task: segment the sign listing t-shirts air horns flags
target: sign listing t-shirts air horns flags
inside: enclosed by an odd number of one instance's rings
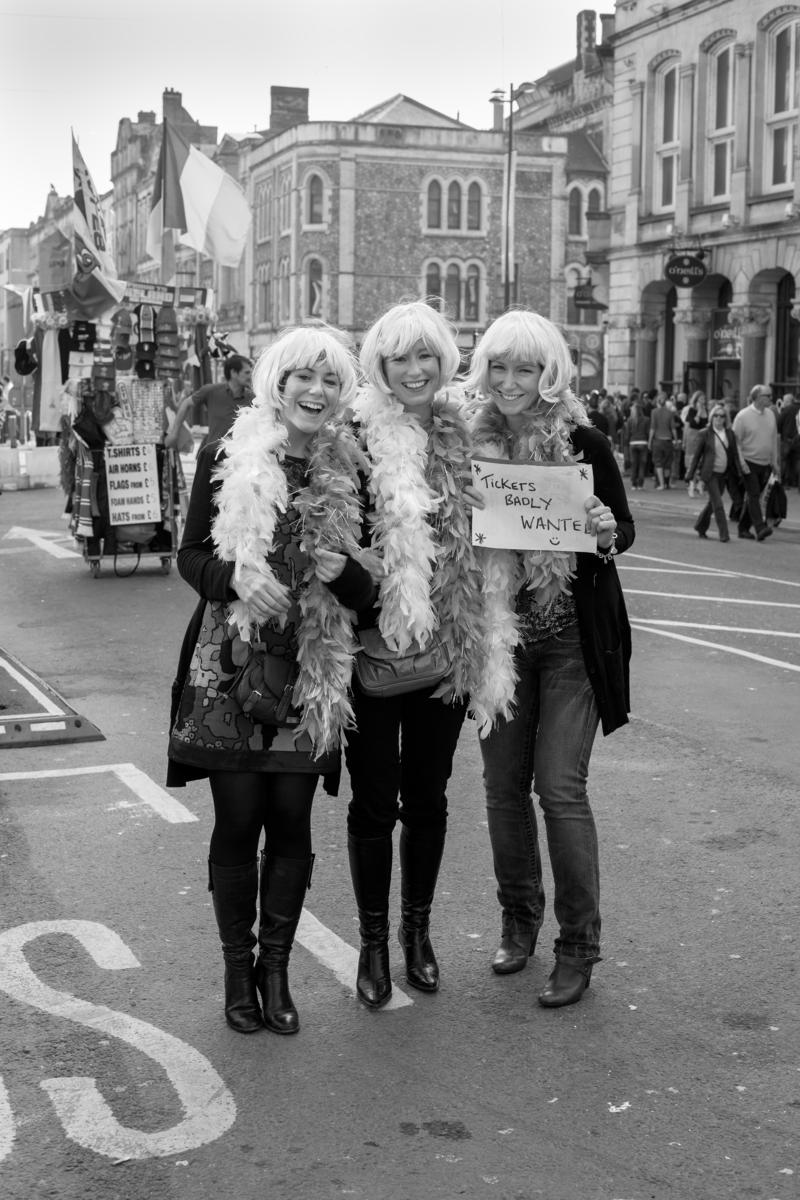
[[[558,465],[518,463],[476,457],[471,460],[473,484],[484,500],[485,508],[472,508],[472,544],[479,547],[524,550],[554,550],[568,552],[595,552],[596,537],[587,531],[585,501],[593,492],[594,484],[592,466],[584,463]]]
[[[108,492],[109,523],[114,526],[144,523],[157,523],[161,521],[159,482],[155,444],[139,444],[135,445],[108,445],[104,449]]]

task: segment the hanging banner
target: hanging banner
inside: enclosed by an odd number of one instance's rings
[[[523,550],[549,550],[594,552],[597,538],[587,531],[584,502],[593,492],[593,471],[589,464],[550,465],[509,463],[501,460],[472,458],[473,485],[484,499],[485,509],[472,509],[472,544],[477,546]]]
[[[161,522],[159,479],[155,446],[151,444],[134,445],[108,445],[104,449],[108,492],[109,521],[111,525],[124,525],[146,523],[157,523]]]

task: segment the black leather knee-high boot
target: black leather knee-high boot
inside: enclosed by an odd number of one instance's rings
[[[288,988],[288,964],[296,930],[302,911],[306,891],[310,884],[314,855],[307,859],[292,859],[269,856],[266,852],[262,854],[260,895],[259,952],[256,968],[256,984],[262,996],[264,1023],[271,1031],[282,1034],[293,1034],[299,1031],[299,1017]]]
[[[444,849],[445,829],[411,830],[404,826],[400,838],[401,886],[401,922],[398,935],[405,954],[407,982],[419,990],[429,992],[437,991],[439,984],[439,969],[429,937],[429,918]]]
[[[389,921],[389,901],[392,861],[392,840],[390,836],[363,839],[349,835],[348,840],[349,859],[354,892],[358,909],[361,944],[357,978],[357,995],[368,1007],[379,1008],[389,1000],[392,988],[390,973],[388,943]]]
[[[256,862],[233,867],[221,866],[209,861],[209,884],[225,962],[225,1018],[230,1027],[241,1033],[252,1033],[264,1028],[254,980],[253,949],[256,943],[253,927],[255,922],[258,890],[258,875]]]

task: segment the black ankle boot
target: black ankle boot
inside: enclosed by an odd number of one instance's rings
[[[404,826],[400,835],[401,887],[401,923],[398,936],[405,955],[407,981],[412,987],[425,992],[435,992],[439,986],[439,969],[429,936],[429,918],[444,847],[445,829],[410,831]]]
[[[542,993],[538,997],[539,1003],[545,1007],[560,1007],[578,1002],[590,984],[593,964],[600,959],[585,959],[562,955],[557,957],[555,966]]]
[[[307,888],[310,884],[314,856],[303,860],[271,857],[264,853],[262,859],[260,894],[259,954],[255,970],[256,984],[262,998],[264,1023],[271,1031],[282,1034],[296,1034],[299,1029],[299,1017],[288,987],[288,963]]]
[[[507,919],[504,914],[501,942],[491,965],[494,972],[501,975],[515,973],[524,969],[535,950],[538,932],[520,927],[512,917]]]
[[[255,983],[252,951],[257,941],[252,930],[255,922],[258,887],[258,874],[255,862],[236,867],[223,867],[209,861],[209,884],[225,962],[225,1017],[229,1027],[242,1034],[252,1033],[264,1029]]]
[[[358,966],[356,991],[360,999],[370,1008],[380,1008],[390,999],[392,989],[388,947],[389,917],[388,912],[392,862],[392,840],[389,836],[365,839],[349,835],[348,850],[353,887],[358,909],[361,944]]]

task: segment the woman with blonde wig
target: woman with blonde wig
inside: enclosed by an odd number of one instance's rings
[[[349,693],[355,647],[351,614],[371,607],[377,592],[360,548],[362,512],[358,473],[362,458],[351,429],[341,416],[356,390],[355,364],[337,331],[317,327],[289,330],[263,352],[253,372],[254,403],[240,411],[228,436],[200,451],[178,566],[181,574],[202,597],[186,635],[174,689],[168,784],[181,787],[189,779],[209,777],[215,816],[209,851],[209,883],[225,961],[225,1017],[235,1031],[249,1034],[265,1027],[281,1034],[296,1034],[300,1021],[288,988],[287,965],[313,863],[310,823],[312,800],[321,775],[329,792],[337,789],[342,734],[354,723]],[[236,696],[236,680],[257,641],[294,681],[291,708],[283,723],[260,720]],[[257,854],[262,829],[265,837],[259,878]],[[258,908],[257,961],[252,961]]]
[[[401,912],[398,932],[408,984],[426,993],[439,987],[439,968],[429,934],[430,913],[444,849],[447,820],[446,788],[481,645],[478,570],[471,542],[469,509],[461,486],[469,479],[470,440],[461,390],[452,383],[461,361],[453,330],[438,311],[423,302],[397,304],[374,324],[363,341],[360,360],[367,383],[353,409],[369,468],[369,522],[371,545],[382,566],[376,611],[361,623],[376,626],[388,649],[401,655],[415,642],[423,648],[437,635],[449,650],[453,666],[440,684],[392,697],[368,696],[355,681],[353,699],[357,728],[349,737],[345,755],[353,791],[348,814],[349,858],[362,938],[356,992],[371,1009],[385,1004],[391,993],[388,939],[394,827],[400,821]]]
[[[486,642],[482,673],[472,695],[472,709],[479,726],[490,838],[502,917],[500,944],[491,966],[500,976],[523,970],[534,951],[543,920],[545,904],[533,788],[543,811],[555,889],[554,910],[559,929],[555,942],[555,966],[538,1000],[548,1008],[577,1002],[587,987],[600,950],[598,839],[586,789],[589,760],[598,722],[606,735],[628,720],[630,629],[613,557],[633,544],[634,529],[619,471],[607,438],[592,426],[570,387],[574,370],[568,346],[556,326],[534,312],[514,310],[489,325],[474,354],[467,385],[476,396],[472,430],[476,455],[522,464],[588,464],[593,474],[593,495],[585,501],[587,530],[596,537],[596,553],[570,553],[553,549],[525,550],[480,549]]]

